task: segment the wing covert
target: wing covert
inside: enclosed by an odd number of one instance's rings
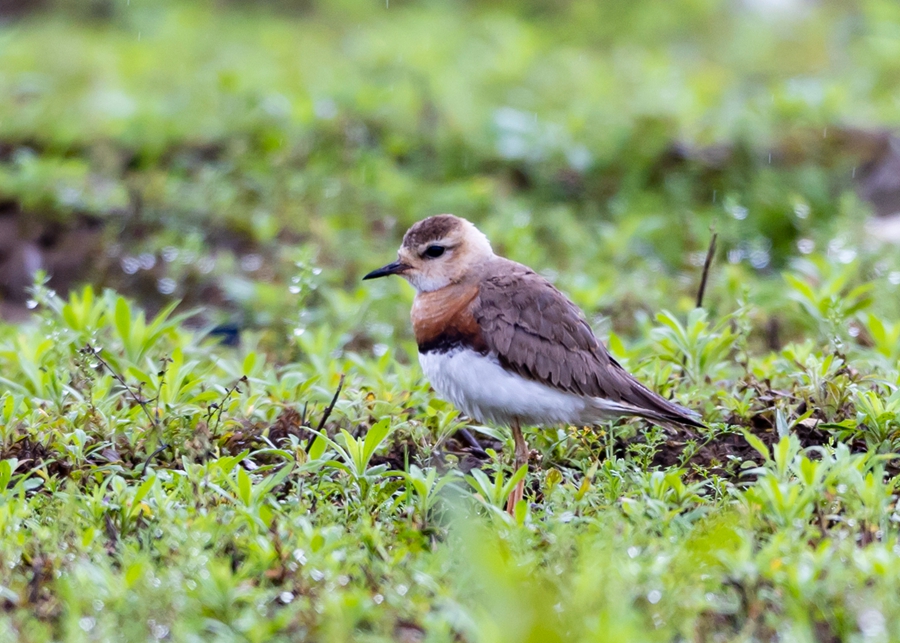
[[[697,427],[704,426],[691,412],[651,391],[632,376],[613,359],[588,325],[579,308],[545,279],[523,265],[503,259],[496,271],[482,281],[471,309],[479,328],[483,345],[497,356],[503,367],[522,376],[555,388],[583,396],[603,399],[616,414],[641,416],[653,421]]]
[[[620,399],[623,393],[622,386],[630,379],[610,357],[583,317],[580,310],[549,282],[524,266],[516,266],[514,270],[486,278],[482,283],[473,310],[484,340],[489,349],[496,354],[505,367],[521,375],[569,392],[590,396]],[[621,371],[627,381],[617,383],[617,371]]]

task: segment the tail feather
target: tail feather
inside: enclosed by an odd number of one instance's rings
[[[670,403],[671,408],[656,408],[652,409],[621,402],[611,402],[604,400],[598,406],[604,415],[626,417],[630,416],[642,418],[672,428],[679,426],[706,429],[709,428],[699,420],[699,415],[674,403]]]
[[[700,417],[698,413],[683,407],[651,391],[636,380],[632,380],[633,385],[626,395],[620,401],[603,400],[599,405],[606,412],[622,416],[631,416],[640,417],[670,427],[676,425],[704,429],[709,428],[700,421]]]
[[[698,419],[699,415],[692,412],[677,405],[673,405],[680,411],[676,414],[663,414],[653,411],[639,410],[635,415],[671,428],[675,425],[703,429],[708,429],[708,427]]]

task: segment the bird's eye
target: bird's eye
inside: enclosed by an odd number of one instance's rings
[[[424,252],[424,256],[431,258],[436,258],[441,256],[445,251],[445,247],[440,245],[429,245]]]

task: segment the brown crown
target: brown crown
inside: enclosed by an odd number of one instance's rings
[[[416,249],[425,243],[442,239],[461,225],[461,220],[456,216],[449,214],[443,214],[430,217],[416,223],[404,234],[403,246],[412,249]]]

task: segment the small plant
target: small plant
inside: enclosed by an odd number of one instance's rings
[[[847,437],[860,437],[864,440],[868,448],[880,453],[889,453],[896,452],[900,446],[900,388],[896,388],[889,396],[872,390],[858,392],[855,400],[856,416],[854,429],[848,432]]]
[[[505,511],[507,499],[519,481],[524,479],[527,474],[527,465],[523,465],[507,479],[502,468],[496,468],[493,483],[486,473],[479,469],[474,469],[464,478],[474,492],[474,497],[494,514],[500,516],[506,516]],[[516,520],[521,523],[524,517],[521,513],[520,507],[525,507],[525,502],[516,507]]]
[[[392,430],[390,418],[384,418],[369,428],[364,438],[356,439],[346,429],[341,429],[340,442],[330,438],[320,431],[316,441],[322,441],[332,447],[342,460],[329,460],[324,465],[335,468],[349,475],[351,479],[357,487],[361,502],[366,500],[373,485],[380,479],[385,476],[389,465],[383,464],[370,467],[370,462],[376,451],[389,436]],[[319,447],[310,447],[310,457],[318,452]]]
[[[789,288],[788,296],[798,303],[817,328],[822,336],[828,339],[838,347],[842,346],[847,337],[847,322],[856,314],[866,309],[872,302],[873,283],[869,282],[854,286],[849,286],[855,276],[857,268],[854,264],[839,266],[819,255],[806,260],[795,262],[795,267],[802,276],[787,273],[783,276]]]
[[[873,349],[884,361],[887,366],[896,365],[900,360],[900,321],[892,323],[872,313],[866,313],[861,316],[862,323],[873,345]]]
[[[681,323],[674,315],[668,312],[663,312],[656,316],[661,325],[653,330],[652,335],[663,358],[679,366],[692,383],[699,384],[713,380],[724,372],[727,367],[726,359],[733,350],[737,337],[731,328],[730,318],[725,318],[712,327],[707,318],[707,313],[704,309],[696,308],[689,313],[685,324]]]
[[[398,475],[404,479],[409,493],[410,502],[415,514],[422,525],[428,525],[432,514],[441,497],[440,493],[445,486],[455,483],[458,479],[455,469],[440,477],[436,468],[422,469],[413,463],[407,471],[390,471],[388,475]]]

